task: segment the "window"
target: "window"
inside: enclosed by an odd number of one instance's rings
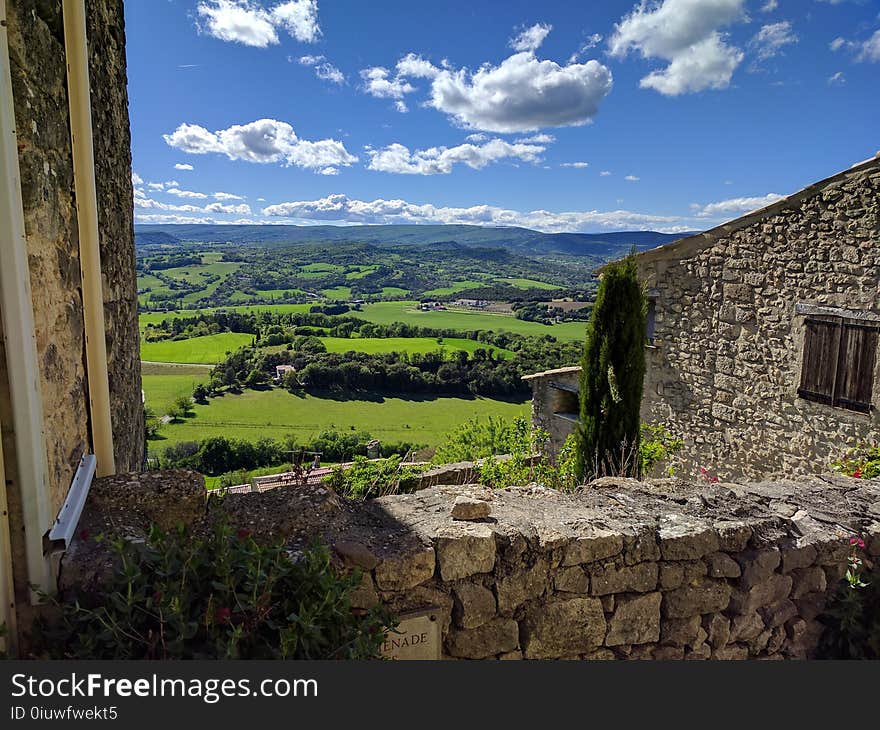
[[[872,389],[880,323],[835,318],[809,318],[805,320],[805,336],[800,385],[797,395],[806,399],[861,412],[869,412],[871,408]]]

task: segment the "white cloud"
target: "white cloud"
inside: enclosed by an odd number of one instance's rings
[[[509,41],[509,45],[515,52],[524,52],[522,51],[534,52],[543,42],[552,29],[552,25],[539,23],[524,29]]]
[[[400,59],[396,65],[396,71],[399,76],[407,77],[432,79],[440,73],[440,69],[426,59],[419,55],[413,53],[409,53]]]
[[[299,41],[311,43],[316,41],[321,34],[317,18],[317,0],[293,0],[282,3],[269,10],[259,3],[251,0],[201,0],[196,9],[201,22],[196,23],[199,31],[224,41],[262,48],[279,43],[277,29],[282,28]]]
[[[134,214],[135,222],[140,223],[171,224],[212,224],[221,222],[209,217],[197,217],[166,214]]]
[[[148,187],[154,190],[163,190],[165,186],[166,185],[162,182],[149,182]]]
[[[194,199],[204,199],[208,197],[206,194],[200,192],[184,190],[174,187],[166,189],[165,193],[183,198]]]
[[[798,43],[798,36],[793,33],[791,24],[788,20],[775,23],[764,25],[750,41],[749,46],[755,53],[759,62],[767,60],[781,54],[783,46]]]
[[[364,82],[363,90],[374,97],[381,98],[402,99],[404,95],[411,93],[416,90],[404,77],[398,76],[391,77],[389,69],[377,66],[361,70],[360,75]]]
[[[430,106],[449,115],[465,127],[504,133],[533,131],[545,127],[580,126],[586,124],[597,114],[600,103],[612,88],[612,76],[609,69],[595,60],[561,66],[554,61],[537,59],[532,52],[520,52],[509,57],[496,66],[485,64],[477,71],[442,69],[432,82]]]
[[[250,215],[252,211],[248,204],[228,205],[217,202],[219,203],[211,203],[205,206],[205,212],[244,215]]]
[[[132,184],[135,185],[139,185],[143,184],[143,180],[136,172],[132,171],[131,176]]]
[[[394,108],[400,113],[408,113],[408,108],[405,102],[401,100],[396,100],[394,103]]]
[[[555,136],[544,133],[536,134],[521,138],[516,139],[515,142],[529,144],[550,144],[556,141]],[[471,137],[477,135],[469,135],[468,140]]]
[[[832,86],[840,86],[846,84],[846,78],[844,72],[838,71],[828,78],[828,84]]]
[[[352,223],[390,224],[403,223],[464,224],[498,226],[520,226],[547,232],[581,231],[589,229],[619,230],[648,228],[673,232],[691,230],[693,226],[684,225],[679,217],[645,214],[622,210],[602,211],[553,212],[544,210],[523,212],[484,205],[479,205],[466,208],[452,207],[439,207],[429,204],[416,204],[401,200],[383,200],[364,201],[337,194],[314,200],[289,202],[265,207],[262,212],[265,216],[306,221],[327,221]]]
[[[341,70],[326,60],[323,55],[316,56],[310,55],[299,57],[298,61],[302,65],[312,67],[318,79],[329,81],[338,85],[344,84],[346,80],[344,75]]]
[[[767,0],[761,8],[760,7],[761,12],[768,13],[773,11],[778,8],[778,0]]]
[[[854,41],[839,37],[835,38],[830,44],[830,48],[833,52],[844,48],[854,54],[857,62],[880,62],[880,30],[876,30],[867,40]]]
[[[600,172],[600,176],[604,177],[611,176],[612,174],[612,172],[607,170],[604,170]]]
[[[216,200],[221,201],[244,200],[242,196],[220,191],[221,192],[214,192],[212,197]]]
[[[365,148],[370,159],[368,169],[391,173],[429,175],[450,173],[456,164],[463,164],[473,169],[480,169],[490,164],[504,160],[517,160],[530,163],[537,163],[546,148],[542,145],[519,143],[512,144],[500,139],[496,138],[482,144],[465,143],[451,148],[441,146],[412,151],[404,145],[395,143],[381,149]]]
[[[565,167],[583,169],[589,166],[589,162],[579,161],[574,162],[567,162],[559,164],[561,167]]]
[[[653,89],[662,94],[671,96],[711,89],[728,88],[733,72],[745,57],[741,50],[728,44],[719,29],[744,18],[744,0],[665,0],[661,3],[649,4],[644,0],[632,12],[618,23],[609,42],[609,51],[613,56],[624,57],[631,51],[637,51],[645,58],[660,58],[670,62],[666,68],[653,71],[641,79],[640,87]]]
[[[313,43],[322,35],[317,18],[318,10],[317,0],[290,0],[275,7],[272,11],[273,22],[287,30],[291,36],[302,42]]]
[[[195,168],[191,164],[185,163],[176,163],[173,168],[180,171],[191,171]]]
[[[640,177],[633,175],[628,175],[624,177],[624,180],[630,182],[636,182],[640,181]]]
[[[327,170],[335,170],[340,166],[348,166],[357,161],[357,157],[348,153],[342,142],[332,139],[309,141],[298,138],[290,124],[272,119],[262,119],[242,125],[234,125],[229,128],[212,132],[198,125],[183,123],[173,133],[162,135],[168,145],[192,154],[220,153],[232,160],[242,160],[255,163],[266,163],[281,162],[288,166],[297,166],[327,174]]]
[[[785,196],[773,193],[757,197],[743,197],[730,199],[702,205],[696,204],[690,206],[697,217],[720,218],[732,218],[764,207],[783,199]]]
[[[586,38],[577,51],[570,56],[569,63],[574,63],[585,55],[586,52],[594,48],[603,40],[603,35],[595,33]]]

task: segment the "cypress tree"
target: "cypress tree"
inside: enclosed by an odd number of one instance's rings
[[[635,256],[632,252],[626,259],[610,264],[604,269],[587,330],[580,385],[580,424],[577,430],[577,472],[580,479],[604,475],[639,476],[639,455],[640,413],[645,367],[647,297],[637,272]]]

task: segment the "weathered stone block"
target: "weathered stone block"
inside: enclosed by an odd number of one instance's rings
[[[798,613],[796,605],[790,599],[785,599],[777,603],[766,607],[759,608],[759,611],[767,628],[775,628],[782,625],[791,618],[795,617]]]
[[[593,562],[618,555],[623,550],[623,535],[608,531],[598,530],[590,536],[579,537],[571,541],[565,551],[562,564],[568,566]]]
[[[375,569],[375,577],[377,585],[381,590],[394,591],[406,590],[416,586],[432,578],[435,570],[435,553],[433,548],[425,546],[411,548],[405,552],[397,555],[386,557]]]
[[[594,598],[576,598],[568,600],[557,601],[540,606],[534,606],[528,611],[522,623],[523,647],[526,658],[535,659],[557,658],[575,653],[581,654],[590,652],[602,644],[606,633],[606,623],[600,600]]]
[[[559,570],[554,578],[554,586],[557,591],[573,593],[587,593],[589,589],[589,577],[580,566],[571,566]]]
[[[664,590],[669,590],[677,588],[681,586],[684,580],[684,568],[682,563],[661,563],[659,571],[659,587]]]
[[[590,575],[591,579],[590,590],[591,595],[603,595],[627,592],[646,592],[655,590],[657,586],[659,569],[657,563],[641,563],[633,566],[623,567],[613,565],[595,566],[590,569]]]
[[[641,644],[658,642],[660,635],[660,608],[662,597],[658,591],[644,595],[625,597],[619,597],[616,602],[616,607],[614,613],[609,622],[607,635],[605,641],[606,646],[613,646],[627,644]]]
[[[795,545],[784,546],[781,548],[782,562],[782,573],[790,573],[792,570],[809,567],[815,562],[817,555],[817,551],[814,545],[807,544],[799,547]]]
[[[469,524],[467,532],[457,531],[452,534],[441,533],[435,542],[441,578],[445,581],[455,580],[468,577],[475,574],[491,572],[494,566],[496,554],[495,538],[490,528]]]
[[[503,615],[509,615],[518,607],[527,600],[536,598],[545,592],[548,586],[548,563],[543,559],[538,559],[534,565],[499,580],[496,585],[496,591],[498,599],[498,611]]]
[[[703,523],[689,520],[683,517],[661,519],[660,535],[660,548],[663,559],[668,561],[683,560],[696,560],[719,549],[719,540],[717,532]]]
[[[730,630],[731,624],[730,620],[721,614],[714,614],[703,619],[703,626],[708,635],[707,640],[710,646],[716,650],[726,645],[730,638]]]
[[[664,595],[664,614],[670,618],[685,618],[700,614],[718,612],[725,610],[730,600],[732,588],[725,582],[702,577],[689,585],[669,592]]]
[[[716,578],[736,578],[740,576],[742,572],[738,563],[725,553],[721,552],[711,554],[707,559],[708,567],[708,576]]]
[[[341,540],[333,543],[333,548],[336,553],[340,555],[346,565],[359,567],[367,570],[371,570],[379,564],[380,560],[367,546],[360,542],[347,540]]]
[[[731,622],[729,641],[733,642],[742,641],[749,641],[754,639],[766,629],[761,615],[756,611],[751,611],[742,615],[734,616]]]
[[[370,608],[378,604],[380,599],[378,595],[372,578],[369,573],[363,573],[360,584],[349,593],[349,597],[352,607],[363,609]]]
[[[813,620],[822,613],[825,609],[827,598],[825,593],[808,593],[795,601],[800,616],[807,620]]]
[[[465,583],[457,586],[454,590],[453,618],[458,626],[467,629],[476,628],[482,625],[494,617],[496,612],[496,602],[494,594],[488,589],[481,585]]]
[[[652,525],[639,526],[633,534],[624,534],[624,562],[629,565],[645,562],[653,562],[660,559],[660,549],[657,541],[656,528]]]
[[[752,528],[745,523],[732,521],[721,521],[714,524],[719,537],[719,550],[730,553],[740,552],[745,549],[753,534]]]
[[[713,650],[711,658],[715,660],[747,660],[750,652],[746,646],[732,644]]]
[[[672,646],[662,646],[654,648],[652,656],[654,660],[662,661],[677,660],[682,660],[684,657],[684,650],[682,647]]]
[[[774,548],[757,551],[753,550],[740,554],[736,558],[742,570],[742,576],[739,584],[742,589],[746,590],[756,585],[767,581],[779,565],[781,560],[780,550]]]
[[[730,598],[730,610],[736,613],[745,613],[761,607],[776,603],[788,597],[791,591],[793,582],[792,577],[779,574],[771,574],[768,579],[751,587],[747,590],[736,590]]]
[[[701,617],[696,615],[685,619],[664,619],[661,624],[661,635],[660,639],[661,643],[671,645],[683,647],[691,647],[697,644],[700,639],[701,633]]]
[[[513,651],[519,647],[519,628],[517,622],[511,619],[497,618],[479,627],[470,629],[451,629],[447,635],[446,644],[447,653],[454,657],[470,659],[482,659]]]
[[[490,504],[486,501],[472,498],[465,495],[460,495],[455,498],[451,511],[451,516],[453,519],[466,521],[483,519],[488,518],[491,512]]]
[[[806,568],[793,570],[793,582],[792,597],[797,600],[809,593],[817,592],[824,593],[827,586],[827,581],[825,572],[819,565]]]

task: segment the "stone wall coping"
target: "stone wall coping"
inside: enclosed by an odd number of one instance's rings
[[[568,367],[557,368],[522,376],[522,381],[527,381],[561,374],[572,373],[581,371],[581,366],[566,366]]]

